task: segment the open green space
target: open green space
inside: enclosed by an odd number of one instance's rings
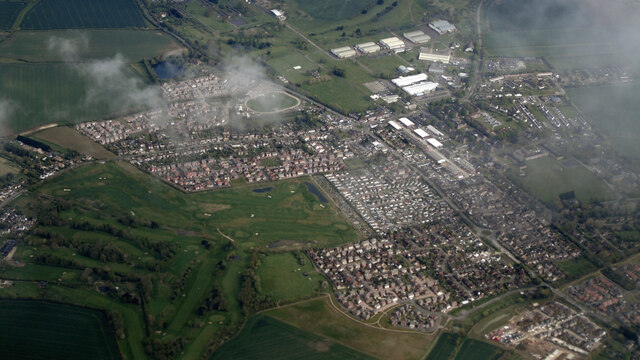
[[[374,4],[375,0],[329,0],[325,1],[299,0],[294,0],[300,9],[317,19],[340,21],[341,20],[345,20],[357,15],[363,10],[367,9]]]
[[[318,83],[302,85],[302,89],[309,94],[310,97],[339,111],[346,113],[352,113],[361,112],[373,106],[373,103],[364,90],[359,87],[355,87],[342,78],[335,77],[330,80]]]
[[[113,333],[109,328],[105,316],[99,311],[67,305],[51,303],[42,301],[20,300],[0,300],[0,358],[7,359],[63,359],[68,360],[79,359],[103,359],[108,360],[121,358]]]
[[[640,161],[640,143],[637,138],[640,134],[640,123],[637,118],[640,111],[640,83],[635,83],[573,88],[569,88],[567,92],[571,99],[585,115],[585,119],[602,132],[613,147],[617,150],[619,154],[634,161]]]
[[[458,335],[450,333],[442,333],[438,339],[435,345],[429,353],[426,360],[433,360],[448,359],[452,356],[455,351],[458,344]]]
[[[107,28],[141,27],[145,27],[145,22],[141,12],[134,0],[111,0],[107,1],[97,0],[40,0],[25,16],[20,26],[22,29],[33,30],[66,29]]]
[[[566,274],[568,280],[572,280],[577,279],[594,271],[598,268],[584,257],[577,257],[579,258],[570,259],[562,261],[557,263],[558,267]]]
[[[75,130],[69,127],[62,126],[60,127],[51,128],[38,132],[34,136],[38,139],[72,150],[74,150],[82,154],[88,155],[96,159],[110,159],[115,157],[115,155],[107,150],[99,144]]]
[[[0,177],[2,177],[10,173],[11,173],[15,174],[19,172],[19,168],[18,168],[12,163],[8,160],[4,158],[0,157]]]
[[[256,273],[261,280],[262,290],[267,294],[275,301],[300,299],[322,291],[322,282],[326,281],[323,276],[316,271],[307,257],[301,253],[297,254],[298,258],[291,253],[276,254],[267,255],[261,258],[261,264]],[[299,259],[303,259],[301,264]]]
[[[232,360],[251,359],[319,359],[374,359],[372,357],[326,339],[264,315],[258,315],[249,320],[239,335],[214,353],[210,360],[234,359]]]
[[[455,360],[481,359],[486,360],[496,360],[500,358],[503,354],[504,350],[496,346],[487,343],[482,341],[475,340],[470,338],[466,338],[462,343],[459,348],[454,359]]]
[[[606,200],[609,196],[606,184],[583,166],[579,164],[569,167],[565,166],[550,156],[544,157],[532,160],[526,162],[527,167],[523,170],[525,175],[521,177],[518,170],[510,170],[509,174],[513,180],[546,204],[550,206],[556,206],[559,202],[558,195],[571,191],[575,191],[575,197],[582,201],[587,201],[592,199],[599,200]]]
[[[379,329],[363,324],[338,310],[338,305],[332,303],[331,299],[326,297],[284,307],[266,312],[266,314],[310,332],[327,338],[357,350],[374,356],[381,359],[417,359],[422,357],[426,351],[429,344],[433,337],[427,334],[415,332],[400,332],[379,328]]]
[[[11,28],[18,15],[22,9],[26,6],[26,2],[0,1],[0,30],[7,30]]]
[[[150,31],[125,29],[99,30],[82,30],[20,31],[13,34],[7,39],[0,43],[0,57],[9,61],[50,62],[73,60],[88,60],[108,58],[120,54],[130,61],[135,62],[145,58],[161,56],[169,52],[180,49],[179,45],[167,35],[159,31]],[[67,39],[78,45],[78,59],[68,59],[55,50],[50,49],[48,45],[57,39]]]
[[[251,110],[258,112],[273,112],[280,111],[294,107],[299,103],[299,100],[289,94],[282,92],[269,92],[271,93],[262,94],[248,100],[247,105]]]

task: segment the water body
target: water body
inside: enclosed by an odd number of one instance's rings
[[[183,76],[185,72],[185,68],[181,66],[168,61],[164,61],[152,66],[154,71],[159,78],[164,80],[167,79],[172,79],[178,76]]]
[[[265,188],[253,189],[252,191],[256,193],[263,193],[268,192],[274,189],[271,187],[267,187]]]
[[[317,187],[313,184],[309,182],[305,182],[305,184],[310,192],[314,194],[321,203],[327,203],[328,201],[326,198]]]

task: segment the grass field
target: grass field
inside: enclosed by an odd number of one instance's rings
[[[274,301],[298,299],[313,294],[321,288],[321,282],[326,280],[316,271],[304,254],[305,264],[301,266],[293,254],[289,253],[278,254],[268,255],[261,259],[261,265],[256,274],[260,277],[264,293],[270,295]]]
[[[296,106],[299,102],[299,100],[290,95],[283,92],[272,92],[270,93],[263,94],[249,100],[247,104],[250,109],[257,112],[273,112],[280,111]]]
[[[0,30],[7,30],[11,28],[17,16],[24,7],[26,6],[26,2],[20,2],[0,1]]]
[[[361,112],[373,106],[373,102],[368,97],[364,90],[354,87],[345,80],[337,77],[327,81],[315,84],[302,85],[302,89],[309,93],[311,97],[320,102],[331,106],[340,111],[347,113],[352,113]]]
[[[120,355],[113,335],[108,327],[105,317],[101,312],[72,306],[51,303],[40,301],[18,300],[0,300],[0,358],[9,359],[21,358],[26,359],[63,359],[67,360],[80,359],[120,359]]]
[[[576,279],[587,274],[597,270],[596,266],[583,257],[578,257],[580,258],[576,258],[563,261],[557,263],[558,267],[567,275],[567,279],[570,280]]]
[[[435,345],[429,353],[426,360],[435,360],[448,359],[452,356],[456,349],[458,339],[458,335],[450,333],[442,333]]]
[[[107,1],[97,0],[40,0],[37,5],[26,14],[21,24],[21,29],[34,30],[67,29],[106,28],[145,27],[145,22],[141,12],[134,0],[111,0]]]
[[[0,58],[12,61],[19,59],[31,62],[56,62],[66,60],[58,52],[48,49],[48,42],[53,38],[78,40],[77,44],[87,44],[86,48],[80,45],[78,55],[82,61],[87,60],[110,58],[119,53],[131,62],[135,62],[145,58],[157,57],[171,51],[180,49],[180,47],[173,39],[159,31],[149,31],[125,29],[113,29],[111,30],[61,30],[39,31],[20,31],[13,34],[6,40],[0,43]]]
[[[48,129],[39,132],[34,135],[37,138],[60,146],[69,149],[74,150],[82,154],[89,155],[96,159],[110,159],[115,157],[115,155],[107,150],[99,144],[69,127],[62,126]]]
[[[330,339],[355,349],[372,355],[378,358],[391,360],[400,359],[419,359],[426,351],[433,336],[417,333],[395,332],[388,330],[374,328],[361,324],[335,309],[330,303],[328,298],[322,298],[270,311],[266,314],[310,332]]]
[[[259,315],[250,319],[240,334],[213,354],[211,360],[231,359],[235,360],[250,359],[309,359],[313,360],[332,359],[374,359],[369,356],[353,350],[322,337],[315,335],[264,315]]]
[[[613,147],[622,155],[635,161],[640,161],[640,143],[637,139],[640,134],[640,123],[637,115],[640,111],[640,83],[635,83],[601,86],[585,87],[568,89],[567,93],[579,109],[586,115],[586,119],[604,134]]]
[[[512,179],[529,191],[542,201],[551,206],[555,206],[559,201],[558,195],[565,192],[574,191],[576,198],[582,201],[587,201],[591,199],[604,200],[608,198],[608,190],[606,184],[599,179],[587,169],[581,165],[577,164],[571,167],[566,167],[551,157],[548,156],[532,160],[526,162],[527,168],[524,170],[525,176],[519,176],[515,170],[511,172]]]
[[[484,342],[468,338],[466,338],[462,343],[459,348],[454,359],[455,360],[481,359],[486,360],[496,360],[500,358],[505,351],[500,348]]]
[[[11,131],[20,132],[50,123],[76,123],[91,120],[100,120],[113,114],[112,105],[104,101],[86,106],[85,101],[90,83],[76,70],[70,66],[58,63],[49,63],[47,64],[0,64],[0,76],[3,80],[0,84],[0,96],[11,100],[16,104],[16,108],[6,125]],[[131,69],[130,76],[135,77],[135,73]],[[120,111],[127,111],[123,107]]]
[[[0,157],[0,177],[2,177],[10,173],[11,173],[15,174],[19,172],[19,169],[13,165],[10,161],[4,158]]]

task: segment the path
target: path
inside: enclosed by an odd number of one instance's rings
[[[229,240],[233,243],[235,242],[235,240],[221,232],[222,231],[218,228],[216,228],[219,234],[225,238]]]

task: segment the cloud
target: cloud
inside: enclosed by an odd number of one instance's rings
[[[47,42],[47,49],[51,52],[53,52],[61,56],[62,60],[67,62],[76,61],[78,60],[80,55],[88,50],[89,44],[89,37],[84,33],[78,33],[68,37],[51,36]]]

